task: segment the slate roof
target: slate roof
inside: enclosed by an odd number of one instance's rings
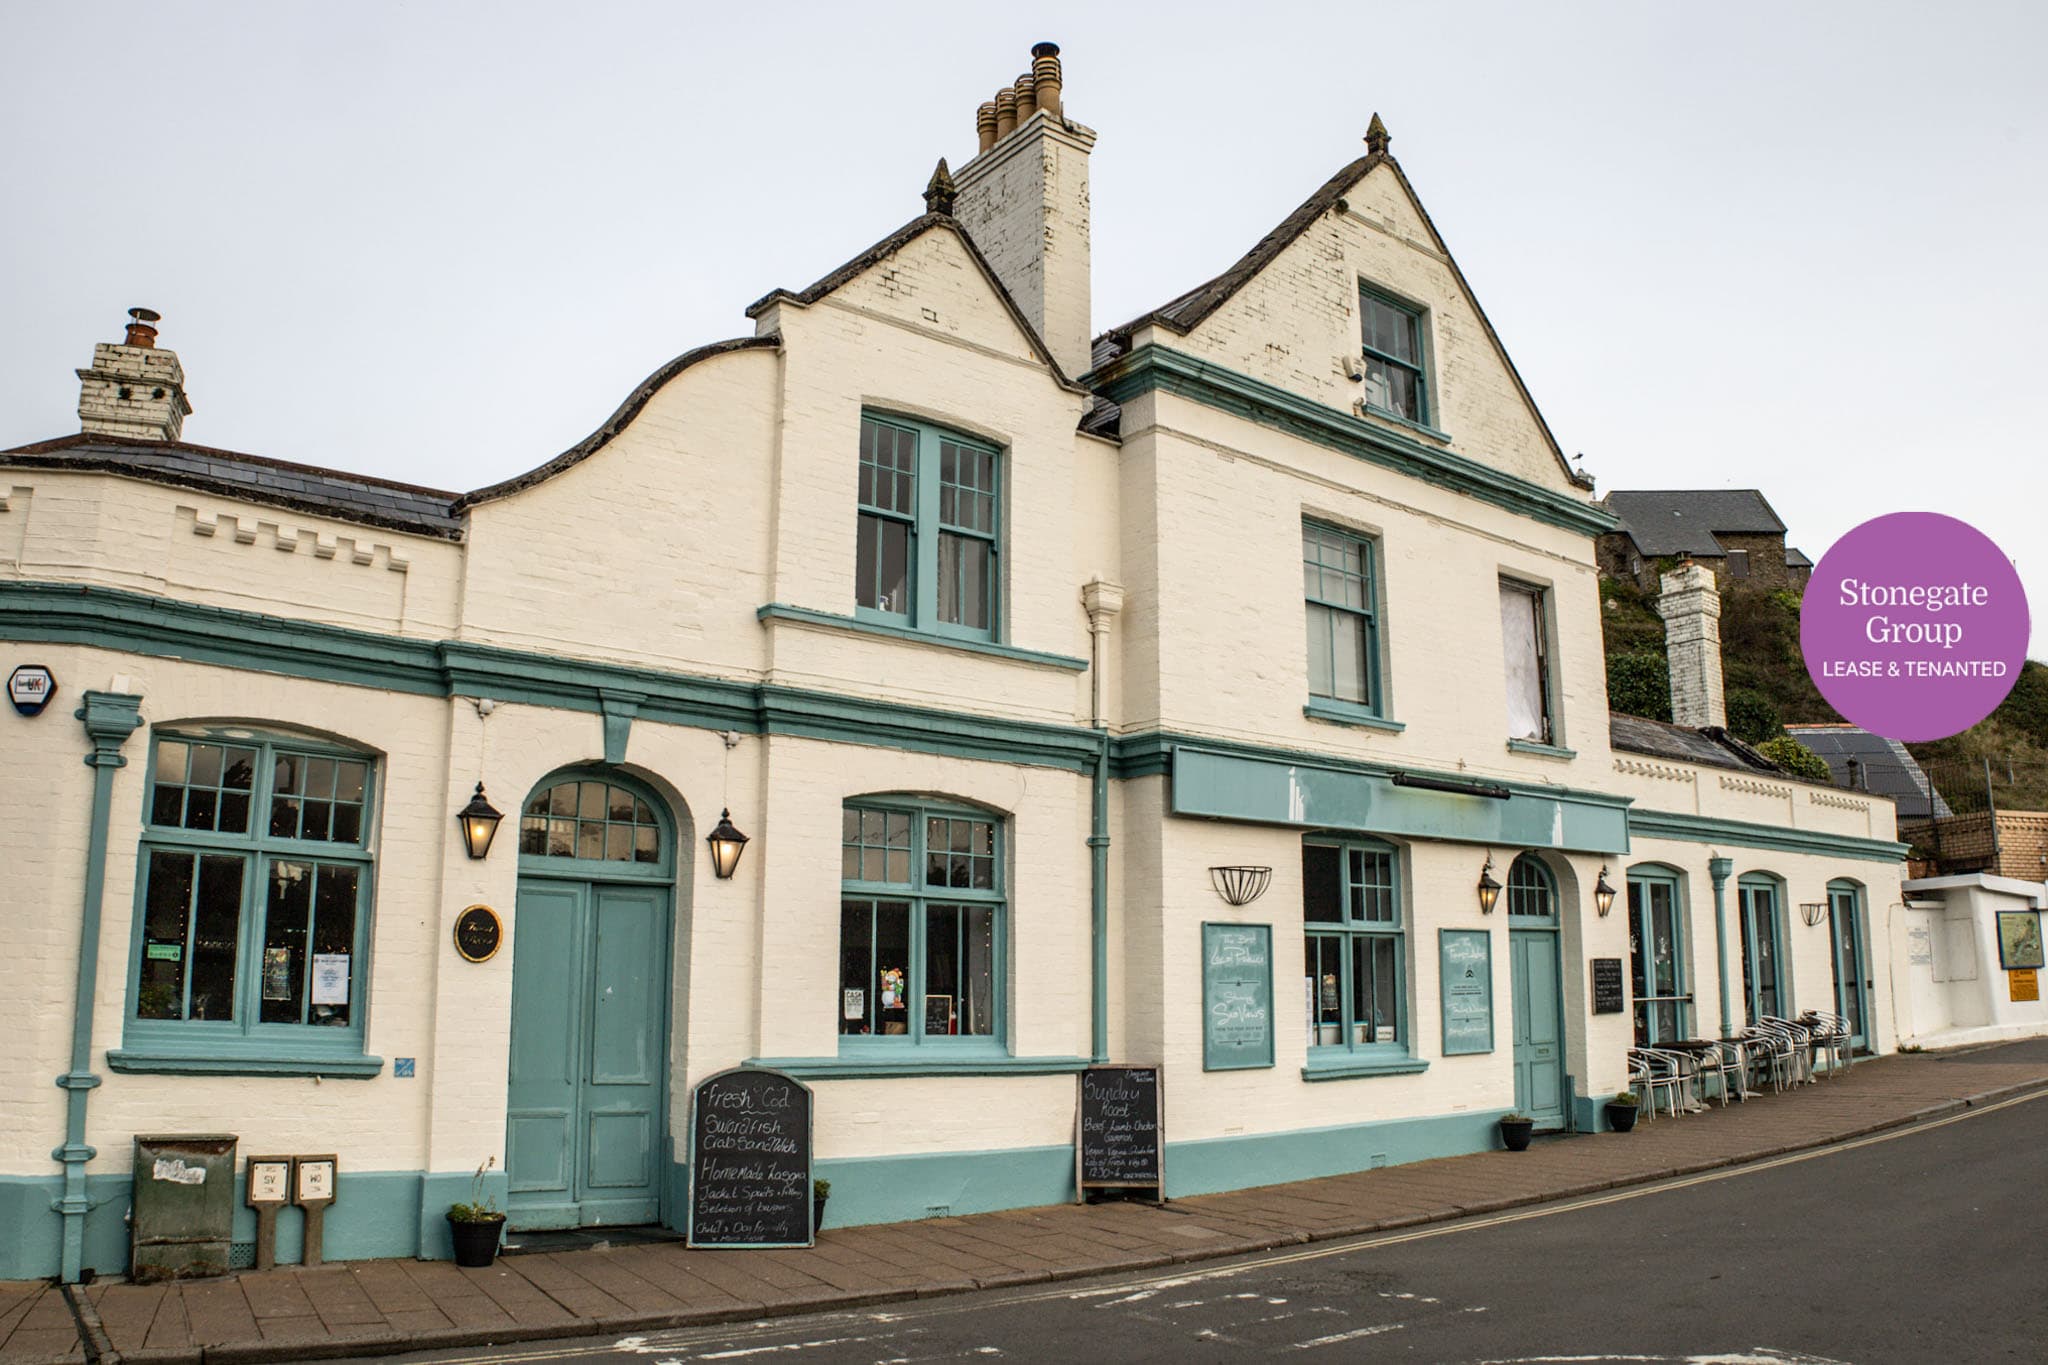
[[[1747,534],[1783,534],[1787,528],[1758,489],[1731,490],[1614,490],[1602,501],[1623,523],[1615,530],[1629,534],[1642,556],[1723,557],[1726,552],[1714,533]]]
[[[1800,550],[1795,547],[1788,547],[1785,556],[1785,562],[1788,567],[1801,568],[1812,568],[1814,562]]]
[[[1612,748],[1667,760],[1745,771],[1757,771],[1777,775],[1780,771],[1757,751],[1718,727],[1692,728],[1640,717],[1610,712],[1610,740]]]
[[[0,466],[102,470],[337,519],[445,539],[460,539],[463,524],[452,492],[180,442],[165,442],[84,433],[0,451]]]
[[[1836,785],[1849,786],[1848,760],[1853,756],[1860,764],[1860,789],[1896,799],[1899,818],[1947,818],[1952,811],[1903,744],[1849,724],[1786,725],[1787,732],[1827,762]]]

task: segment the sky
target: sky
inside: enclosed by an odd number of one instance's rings
[[[2035,607],[2034,656],[2048,655],[2042,318],[2048,317],[2048,89],[2039,78],[2048,7],[2023,3],[1395,4],[658,4],[66,4],[0,0],[0,448],[77,431],[75,371],[144,304],[188,373],[187,441],[464,491],[538,465],[598,427],[641,378],[683,349],[753,331],[742,309],[771,288],[804,286],[915,215],[934,160],[972,156],[974,108],[1026,69],[1033,41],[1062,44],[1067,116],[1092,127],[1094,322],[1098,331],[1164,302],[1228,266],[1360,148],[1373,111],[1564,448],[1609,488],[1760,487],[1812,558],[1857,523],[1900,509],[1944,512],[1980,527],[2015,560]]]

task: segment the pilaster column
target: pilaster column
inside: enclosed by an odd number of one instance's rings
[[[1731,1000],[1726,925],[1725,888],[1733,868],[1733,859],[1718,856],[1710,858],[1709,867],[1713,894],[1721,1019],[1720,1024],[1721,1038],[1731,1038],[1735,1031],[1731,1026]]]

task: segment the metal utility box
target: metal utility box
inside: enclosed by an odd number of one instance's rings
[[[229,1269],[237,1135],[166,1135],[136,1137],[133,1180],[131,1278],[137,1282],[222,1275]]]

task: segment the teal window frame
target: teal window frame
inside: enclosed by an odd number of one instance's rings
[[[1508,622],[1503,615],[1504,699],[1508,702],[1509,744],[1536,751],[1567,755],[1558,706],[1553,623],[1554,598],[1549,587],[1503,573],[1497,582],[1503,600],[1509,592],[1528,599],[1537,673],[1538,700],[1541,710],[1538,734],[1515,735],[1512,693],[1512,672],[1507,653],[1511,643],[1507,637]]]
[[[1309,642],[1307,664],[1311,708],[1321,705],[1341,715],[1353,712],[1359,720],[1386,719],[1380,660],[1380,617],[1376,538],[1311,519],[1302,520],[1305,619]],[[1360,642],[1359,675],[1366,693],[1363,698],[1343,696],[1337,689],[1337,613],[1357,620]],[[1358,553],[1360,569],[1355,573],[1341,563],[1329,563],[1328,551],[1342,556],[1353,549]],[[1328,677],[1319,676],[1315,644],[1319,631],[1327,645],[1324,654],[1330,664]],[[1356,585],[1356,596],[1341,590],[1347,585]],[[1334,578],[1339,590],[1330,590]],[[1311,550],[1323,552],[1311,558]]]
[[[1741,875],[1736,886],[1741,960],[1741,980],[1749,1025],[1767,1012],[1784,1019],[1794,1017],[1791,990],[1792,974],[1785,959],[1790,945],[1783,880],[1772,874],[1759,872]],[[1765,985],[1755,967],[1757,944],[1765,927],[1770,931],[1772,974],[1769,990],[1775,1001],[1775,1010],[1764,1010]],[[1760,897],[1767,898],[1762,905],[1757,902]]]
[[[1690,944],[1690,919],[1683,876],[1661,865],[1645,865],[1629,869],[1626,879],[1626,903],[1631,949],[1631,1009],[1635,1041],[1638,1046],[1656,1046],[1695,1036],[1693,982]],[[1654,946],[1656,910],[1654,892],[1662,889],[1668,897],[1672,960],[1670,965],[1673,990],[1669,995],[1656,989]],[[1666,1037],[1656,1009],[1668,1005],[1673,1020],[1671,1033]]]
[[[1561,903],[1555,877],[1550,868],[1534,852],[1522,852],[1511,861],[1504,890],[1510,921],[1533,927],[1554,929],[1560,927],[1559,908]]]
[[[1365,402],[1367,412],[1427,429],[1432,426],[1435,404],[1430,382],[1431,363],[1427,307],[1399,296],[1361,279],[1359,283],[1361,348],[1364,359],[1411,376],[1416,410],[1405,414],[1396,407],[1372,403],[1368,395]],[[1373,310],[1389,311],[1407,328],[1412,356],[1404,357],[1393,350],[1374,344]],[[1371,392],[1369,384],[1362,386],[1367,395]]]
[[[857,553],[854,619],[871,624],[900,627],[951,639],[997,643],[1003,633],[1003,546],[1006,524],[1003,453],[997,445],[944,426],[883,412],[864,410],[861,415],[863,452],[870,426],[914,441],[909,474],[893,474],[862,455],[864,494],[858,495],[858,520],[865,526],[869,519],[902,527],[906,538],[906,579],[908,598],[901,610],[879,605],[880,593],[862,582]],[[954,602],[947,601],[945,572],[950,547],[957,556],[963,543],[985,546],[987,557],[983,596],[986,627],[947,618],[948,612],[965,615],[957,598],[959,578],[954,576]],[[954,456],[953,476],[947,477],[947,445],[986,459],[987,487]],[[899,483],[908,478],[908,509],[896,494]],[[889,497],[878,492],[883,478],[891,479]],[[962,510],[985,506],[986,518]],[[862,601],[864,591],[877,601]]]
[[[908,871],[901,880],[887,876],[887,846],[846,842],[842,828],[841,850],[883,847],[884,875],[880,880],[847,875],[841,865],[841,932],[832,999],[839,1058],[851,1061],[926,1058],[938,1063],[1009,1057],[1008,974],[1010,920],[1007,887],[1007,833],[1004,819],[995,812],[963,803],[884,797],[849,798],[842,804],[842,817],[867,813],[909,816]],[[837,1032],[844,1025],[845,915],[849,901],[907,903],[908,933],[904,985],[907,1029],[903,1034]],[[991,910],[990,1031],[979,1035],[926,1035],[925,1008],[929,991],[929,909],[948,906],[984,907]],[[934,820],[980,822],[990,826],[991,879],[988,888],[936,885],[928,875],[930,825]],[[876,949],[871,938],[865,990],[873,997]],[[863,1001],[869,1019],[879,1021],[879,999]]]
[[[234,726],[199,729],[164,727],[151,731],[143,799],[143,828],[136,867],[133,926],[122,1047],[108,1056],[114,1070],[267,1074],[364,1075],[381,1070],[381,1060],[363,1055],[370,1005],[376,862],[373,845],[381,798],[379,756],[369,751],[283,732]],[[241,860],[232,1018],[223,1020],[149,1019],[140,1014],[153,854],[230,857]],[[262,1021],[263,951],[268,940],[270,869],[282,862],[315,864],[316,885],[320,867],[350,867],[357,872],[349,988],[349,1021],[346,1026]],[[153,817],[164,743],[216,745],[257,750],[246,832],[202,830],[159,822]],[[340,841],[269,834],[273,798],[297,795],[276,791],[279,757],[361,763],[365,769],[359,826],[354,840]],[[306,948],[305,1008],[310,1013],[311,924],[309,908]],[[189,961],[181,1004],[189,1008]],[[302,797],[295,817],[303,830],[306,806]],[[190,929],[184,951],[193,957]]]
[[[1373,1063],[1405,1063],[1415,1056],[1411,1035],[1409,965],[1400,850],[1394,844],[1372,839],[1313,836],[1303,839],[1304,875],[1303,929],[1308,1068],[1320,1071],[1356,1062],[1365,1064],[1356,1074],[1368,1074]],[[1373,943],[1375,959],[1383,946],[1391,954],[1394,1003],[1390,1013],[1394,1039],[1360,1038],[1361,1029],[1377,1033],[1377,1022],[1358,1019],[1357,961],[1360,941]],[[1335,920],[1310,919],[1308,900],[1312,884],[1305,866],[1312,851],[1335,851],[1340,918]],[[1323,945],[1334,948],[1337,967],[1337,1040],[1320,1041],[1328,998]],[[1383,867],[1384,881],[1373,875]],[[1309,953],[1317,954],[1311,969]]]

